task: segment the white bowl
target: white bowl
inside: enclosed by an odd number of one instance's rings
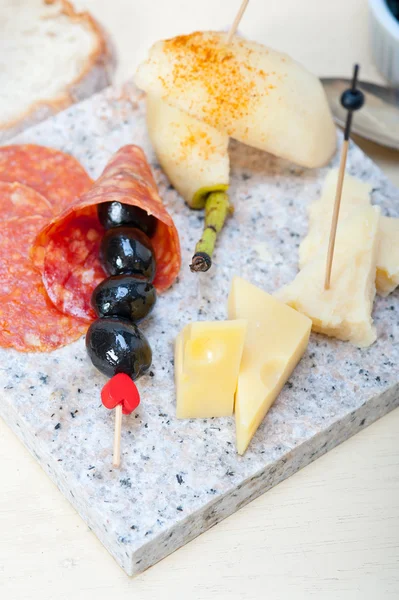
[[[373,56],[377,66],[381,72],[389,81],[395,85],[399,85],[399,23],[389,9],[386,0],[369,0],[370,22],[370,32],[371,44]]]

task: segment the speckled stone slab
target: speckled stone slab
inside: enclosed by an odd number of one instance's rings
[[[106,379],[94,369],[86,355],[83,340],[49,354],[21,354],[15,351],[0,350],[0,413],[128,574],[139,573],[398,405],[399,401],[399,305],[397,292],[385,299],[377,298],[374,314],[379,340],[370,348],[362,351],[348,344],[312,334],[308,351],[259,429],[244,457],[235,453],[235,427],[233,418],[178,421],[175,417],[175,399],[173,379],[173,345],[176,334],[191,320],[225,319],[230,278],[237,273],[270,292],[289,281],[296,274],[298,245],[307,228],[306,206],[318,196],[327,169],[309,172],[244,146],[231,143],[231,198],[236,210],[221,236],[212,272],[198,276],[191,274],[188,267],[196,239],[201,235],[201,215],[186,208],[157,165],[146,131],[144,99],[133,88],[128,86],[120,90],[111,90],[73,107],[19,136],[15,141],[45,144],[74,154],[95,178],[99,175],[110,156],[122,145],[133,142],[143,147],[151,161],[161,193],[181,235],[183,266],[178,282],[160,299],[152,317],[142,326],[153,347],[154,362],[151,373],[139,382],[143,402],[136,413],[124,419],[122,439],[122,469],[112,469],[113,415],[101,405],[99,393]],[[348,167],[351,173],[373,184],[373,200],[382,206],[384,214],[399,216],[399,195],[373,163],[351,143]]]

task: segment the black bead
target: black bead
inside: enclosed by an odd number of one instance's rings
[[[91,303],[98,317],[104,317],[115,316],[125,318],[137,323],[144,319],[152,310],[156,301],[156,292],[154,287],[151,283],[141,280],[136,277],[129,275],[120,275],[111,277],[103,281],[96,287],[92,294]]]
[[[157,226],[157,219],[153,216],[148,214],[142,209],[138,207],[120,203],[120,202],[115,201],[113,202],[105,202],[98,205],[98,216],[101,223],[107,230],[115,227],[126,226],[131,226],[139,229],[151,238],[154,234]]]
[[[387,4],[394,17],[399,21],[399,0],[387,0]]]
[[[138,229],[127,227],[118,227],[107,231],[102,241],[100,248],[100,261],[107,274],[111,275],[130,274],[141,277],[150,282],[155,278],[156,266],[153,247],[149,239],[143,232]]]
[[[152,360],[152,353],[148,341],[134,324],[122,319],[109,318],[96,320],[89,328],[86,335],[86,348],[93,365],[101,372],[110,377],[120,373],[125,373],[135,380],[150,368]]]
[[[349,89],[345,90],[341,96],[341,103],[344,108],[348,110],[354,111],[360,109],[364,104],[365,99],[362,91],[358,89],[353,90]]]

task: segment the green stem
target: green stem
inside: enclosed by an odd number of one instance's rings
[[[210,193],[207,198],[205,204],[205,220],[203,234],[196,246],[195,251],[190,268],[192,272],[207,271],[212,266],[212,257],[218,235],[222,229],[226,219],[231,209],[227,192],[223,191],[216,191]]]

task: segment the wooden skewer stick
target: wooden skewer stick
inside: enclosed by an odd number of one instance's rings
[[[342,94],[341,99],[342,106],[348,110],[340,162],[337,186],[332,218],[330,234],[328,247],[324,287],[327,291],[330,287],[336,235],[344,180],[346,165],[350,134],[352,122],[353,111],[360,109],[364,103],[364,95],[357,87],[357,82],[359,70],[359,65],[355,64],[354,69],[351,87]]]
[[[120,468],[122,416],[131,414],[140,404],[140,394],[134,382],[130,376],[124,373],[118,373],[113,376],[104,386],[101,391],[101,399],[102,403],[107,409],[111,410],[115,409],[114,418],[115,416],[114,435],[113,458],[113,467]]]
[[[113,459],[113,466],[118,469],[120,465],[121,438],[122,418],[122,404],[118,404],[115,408],[115,423],[114,436]]]
[[[243,1],[237,14],[228,34],[226,45],[230,44],[245,11],[248,5],[249,1],[250,0],[243,0]]]
[[[335,200],[333,211],[327,258],[327,262],[324,288],[329,290],[330,285],[332,266],[334,252],[337,227],[341,202],[342,193],[345,171],[348,148],[348,141],[344,140],[342,148],[338,178]]]

